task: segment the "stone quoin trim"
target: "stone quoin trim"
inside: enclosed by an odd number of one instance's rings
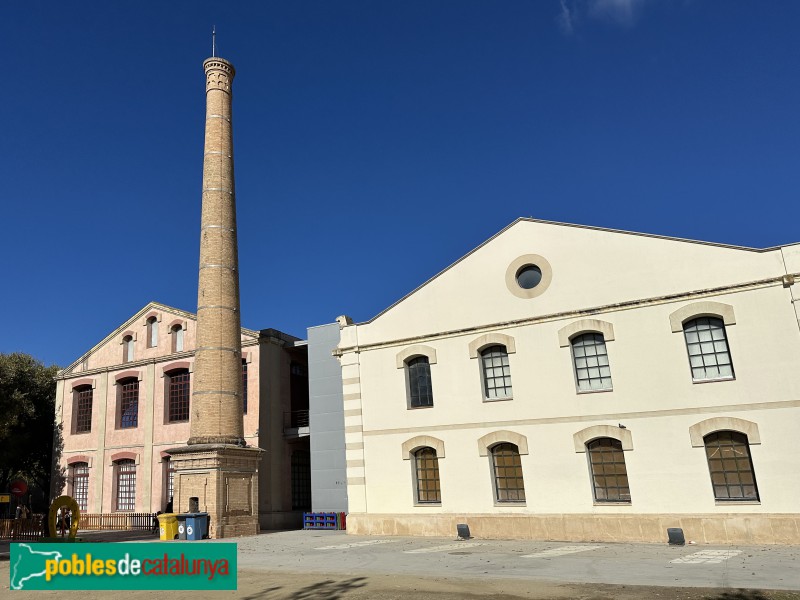
[[[604,425],[595,425],[577,432],[573,435],[574,447],[576,453],[585,453],[587,444],[596,439],[601,438],[609,438],[614,439],[620,442],[624,451],[628,451],[633,450],[632,433],[626,428],[622,428],[618,426]]]
[[[675,334],[683,331],[683,324],[687,321],[697,317],[710,316],[722,318],[725,327],[736,324],[733,306],[713,301],[694,302],[675,311],[669,315],[671,330]]]

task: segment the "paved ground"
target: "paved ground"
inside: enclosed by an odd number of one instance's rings
[[[695,600],[800,600],[800,546],[698,546],[670,547],[665,544],[570,543],[482,540],[459,541],[449,538],[357,537],[334,531],[293,531],[269,533],[237,540],[239,551],[239,592],[203,594],[203,598],[241,598],[247,600],[293,600],[433,599],[488,598],[494,600],[576,598],[589,600],[657,598]],[[8,588],[8,561],[0,562],[0,598],[13,595]],[[159,593],[159,597],[197,600],[198,592]],[[119,534],[98,533],[83,535],[95,541],[121,539]],[[108,598],[107,593],[80,593],[82,600]],[[152,593],[125,592],[127,598],[152,598]],[[24,593],[26,598],[56,596],[52,593]]]

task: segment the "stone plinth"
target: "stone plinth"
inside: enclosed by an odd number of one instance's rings
[[[218,444],[196,444],[168,450],[175,468],[173,507],[175,513],[189,512],[190,497],[198,498],[200,512],[209,512],[210,518],[209,537],[218,539],[246,535],[256,535],[259,531],[258,498],[258,467],[263,450],[257,448]]]

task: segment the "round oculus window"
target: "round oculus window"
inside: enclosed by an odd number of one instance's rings
[[[539,285],[542,279],[542,272],[540,268],[533,264],[527,264],[519,269],[516,274],[516,281],[521,288],[528,290],[532,289]]]

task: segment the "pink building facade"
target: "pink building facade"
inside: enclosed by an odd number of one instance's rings
[[[189,437],[196,315],[157,303],[150,303],[57,376],[56,418],[61,427],[64,447],[56,458],[66,474],[65,492],[76,499],[83,512],[94,513],[167,511],[171,501],[173,480],[168,449],[184,445]],[[307,357],[305,342],[274,330],[256,331],[242,328],[242,374],[245,393],[244,435],[246,444],[267,449],[259,469],[261,485],[259,508],[262,528],[290,527],[299,524],[302,510],[310,508],[310,475],[307,420],[308,408]]]

